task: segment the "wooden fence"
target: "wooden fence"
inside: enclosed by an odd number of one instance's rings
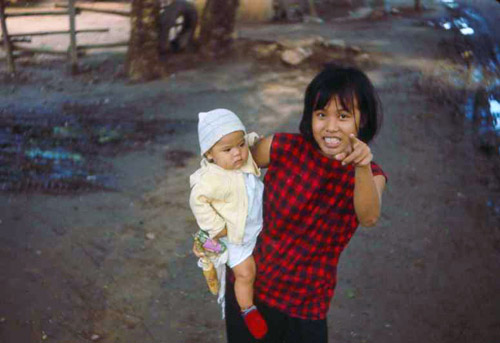
[[[12,74],[16,73],[15,59],[19,56],[15,54],[16,51],[46,54],[67,55],[70,63],[71,72],[76,73],[78,69],[78,52],[85,51],[91,49],[126,46],[128,45],[128,41],[122,41],[112,43],[77,45],[76,34],[84,33],[109,32],[109,28],[103,28],[76,30],[75,17],[83,11],[102,13],[130,17],[130,11],[126,11],[102,9],[93,8],[82,5],[76,5],[74,0],[68,0],[68,3],[55,4],[58,10],[42,11],[6,12],[5,0],[0,0],[0,21],[2,32],[3,47],[6,53],[6,57],[8,72]],[[41,16],[53,16],[56,15],[64,15],[68,16],[69,22],[69,30],[44,31],[21,33],[9,33],[7,27],[7,18],[12,17]],[[60,35],[63,34],[70,34],[70,43],[67,50],[59,50],[43,47],[31,47],[21,46],[15,43],[27,43],[31,42],[31,37],[35,36],[50,35]]]

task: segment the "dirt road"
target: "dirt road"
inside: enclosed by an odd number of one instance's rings
[[[3,191],[0,196],[0,343],[48,342],[163,342],[167,343],[222,342],[225,335],[218,305],[210,294],[190,252],[195,223],[187,205],[189,175],[199,164],[196,130],[197,112],[224,106],[239,114],[249,129],[265,134],[281,131],[297,131],[304,88],[316,71],[314,62],[294,69],[270,59],[257,59],[254,54],[241,53],[219,61],[185,65],[168,78],[144,84],[128,84],[123,76],[123,54],[95,54],[82,60],[82,73],[72,79],[58,61],[51,59],[28,59],[20,62],[21,77],[14,82],[2,73],[0,92],[3,134],[22,138],[17,143],[2,143],[1,166]],[[378,20],[339,20],[321,24],[251,25],[239,27],[239,36],[248,39],[297,39],[314,36],[340,40],[370,55],[359,62],[376,84],[386,113],[383,129],[373,146],[375,159],[390,176],[381,220],[377,228],[360,228],[340,260],[338,289],[329,313],[330,342],[375,343],[487,343],[500,341],[500,297],[498,293],[500,258],[499,212],[496,203],[500,193],[497,170],[498,156],[479,153],[473,127],[460,115],[460,83],[447,82],[454,77],[464,77],[464,66],[449,57],[445,48],[455,40],[452,33],[422,25],[426,20],[441,15],[438,9],[418,16],[409,13]],[[19,171],[32,169],[28,157],[53,150],[57,146],[60,160],[68,161],[78,182],[69,185],[56,178],[47,184]],[[12,159],[3,148],[22,149],[23,157]],[[48,177],[55,173],[39,167],[38,172]]]

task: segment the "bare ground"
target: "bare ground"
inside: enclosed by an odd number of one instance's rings
[[[56,183],[51,185],[18,183],[16,187],[0,194],[0,341],[8,343],[41,342],[223,342],[225,326],[214,298],[208,292],[190,251],[195,224],[187,204],[189,174],[198,168],[196,118],[199,111],[225,106],[239,114],[250,129],[265,134],[281,131],[296,131],[300,117],[303,90],[323,60],[317,57],[299,68],[285,67],[274,59],[257,59],[247,40],[296,39],[318,35],[328,39],[341,39],[351,46],[358,46],[370,55],[369,61],[358,61],[376,84],[385,110],[384,128],[373,147],[376,159],[390,176],[379,226],[371,229],[360,228],[341,259],[338,288],[328,316],[331,342],[440,342],[497,342],[500,338],[498,280],[500,239],[498,210],[494,204],[499,195],[497,157],[478,153],[476,136],[460,114],[460,89],[444,77],[444,71],[463,76],[463,67],[442,53],[442,42],[452,41],[452,35],[420,25],[422,16],[404,15],[382,20],[337,21],[323,24],[249,25],[239,28],[240,41],[234,55],[220,60],[193,64],[178,62],[193,57],[190,53],[169,61],[172,73],[167,79],[141,84],[128,84],[123,75],[123,53],[98,53],[82,59],[82,73],[71,78],[61,60],[46,58],[24,59],[19,63],[20,77],[16,82],[4,74],[0,87],[2,115],[35,116],[37,123],[67,115],[83,124],[102,121],[134,123],[129,131],[113,126],[122,136],[110,142],[90,140],[91,149],[80,150],[83,156],[99,165],[94,171],[113,178],[112,190],[82,185],[65,188]],[[106,23],[115,32],[126,32],[126,22],[110,22],[105,15]],[[102,15],[88,15],[90,21],[102,22]]]

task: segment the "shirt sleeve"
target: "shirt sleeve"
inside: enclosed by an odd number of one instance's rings
[[[371,162],[371,164],[372,172],[373,176],[380,175],[384,176],[386,180],[386,184],[388,180],[388,178],[386,174],[377,163],[373,162]]]
[[[301,136],[296,134],[282,133],[277,133],[273,135],[273,139],[271,144],[270,155],[270,159],[271,163],[278,163],[284,158],[289,158],[288,153],[292,151],[293,147],[297,145],[300,140]]]
[[[225,194],[225,187],[216,187],[217,183],[211,182],[209,180],[202,180],[192,187],[189,201],[191,209],[196,219],[198,226],[209,234],[210,238],[214,238],[219,233],[223,230],[226,224],[224,219],[219,214],[212,205],[212,202],[216,200],[224,200]]]

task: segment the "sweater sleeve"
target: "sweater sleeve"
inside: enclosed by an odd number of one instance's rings
[[[213,182],[212,183],[209,177],[202,177],[201,180],[192,187],[190,197],[190,207],[196,219],[198,226],[209,234],[210,238],[214,238],[219,233],[223,230],[226,225],[225,221],[215,209],[212,205],[212,201],[224,201],[225,195],[225,187],[217,187],[216,185],[221,183]]]

